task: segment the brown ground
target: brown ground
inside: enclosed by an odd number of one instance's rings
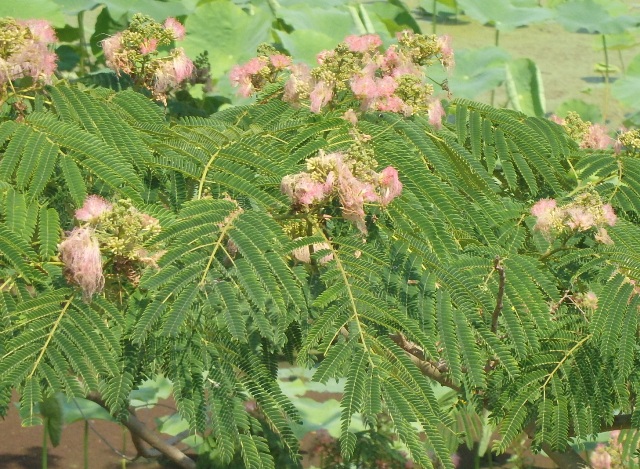
[[[41,465],[43,426],[22,427],[17,409],[12,408],[4,421],[0,421],[0,469],[39,469]],[[89,441],[89,468],[94,469],[152,469],[168,468],[153,461],[139,461],[122,463],[123,459],[115,451],[133,456],[135,452],[129,436],[116,424],[100,420],[92,420]],[[83,444],[84,422],[77,422],[64,427],[60,445],[54,448],[49,445],[48,458],[48,466],[52,469],[80,469],[84,467]],[[157,407],[153,409],[139,411],[139,417],[147,424],[153,427],[153,419],[166,414],[167,408]]]

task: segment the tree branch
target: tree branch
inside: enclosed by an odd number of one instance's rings
[[[154,448],[160,453],[172,461],[182,469],[196,469],[196,463],[179,449],[165,441],[156,433],[148,429],[143,422],[139,420],[133,411],[129,408],[128,417],[121,422],[130,432],[132,436],[132,440],[136,448],[141,455],[147,457],[146,454],[154,454],[145,448],[143,442],[145,442]],[[86,397],[107,410],[108,407],[102,398],[98,393],[91,393]]]
[[[550,444],[543,442],[540,447],[546,454],[559,468],[566,469],[583,469],[590,466],[574,449],[567,445],[566,451],[562,452],[554,450]],[[534,439],[535,429],[535,421],[531,421],[524,429],[525,434],[532,440]]]
[[[496,333],[497,332],[498,320],[501,311],[502,313],[505,288],[506,278],[504,266],[500,263],[501,259],[500,256],[496,256],[494,260],[494,269],[498,272],[499,278],[499,287],[498,289],[496,305],[492,315],[491,328],[491,332]]]
[[[456,391],[457,392],[461,392],[461,387],[456,384],[451,380],[433,363],[425,359],[423,350],[418,346],[409,341],[400,333],[390,334],[391,339],[406,352],[411,361],[418,367],[423,374],[444,386]]]

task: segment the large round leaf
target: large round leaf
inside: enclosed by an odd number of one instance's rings
[[[361,4],[361,8],[364,10],[371,22],[376,33],[380,35],[385,42],[387,42],[395,37],[396,33],[404,30],[409,29],[417,33],[421,32],[420,28],[406,6],[397,1],[390,1],[388,2],[381,2]]]
[[[545,21],[553,17],[553,12],[549,9],[538,7],[521,7],[515,6],[508,0],[458,0],[458,6],[462,8],[466,15],[478,21],[483,24],[493,24],[497,29],[505,31],[510,30],[537,22]]]
[[[618,34],[623,32],[628,28],[637,24],[639,20],[631,16],[623,15],[613,17],[603,6],[591,0],[573,0],[557,6],[557,20],[561,24],[568,30],[574,32],[603,33],[601,34]]]
[[[329,35],[315,30],[307,29],[293,30],[290,34],[278,30],[277,34],[283,46],[297,61],[301,61],[313,66],[317,65],[316,60],[317,53],[323,50],[333,49],[340,41],[342,37]]]
[[[453,75],[449,80],[449,86],[452,92],[455,97],[471,99],[500,85],[505,80],[505,64],[509,59],[509,54],[501,48],[493,47],[489,47],[475,50],[461,50],[456,52],[456,67]]]
[[[521,58],[509,62],[506,67],[506,81],[508,96],[514,108],[519,111],[531,116],[543,117],[545,113],[545,98],[543,88],[543,84],[539,68],[531,59],[525,58]]]
[[[189,56],[194,57],[206,50],[209,52],[209,58],[211,66],[211,74],[214,79],[221,77],[235,64],[248,60],[255,55],[257,46],[263,42],[269,42],[272,16],[260,8],[254,7],[251,15],[230,2],[214,2],[200,5],[193,14],[189,15],[185,23],[187,35],[182,45]]]
[[[615,81],[612,86],[613,95],[626,106],[635,110],[640,109],[640,55],[636,55],[628,67],[625,76]]]
[[[351,15],[346,7],[330,7],[322,8],[316,5],[301,3],[285,8],[278,8],[276,15],[295,30],[310,30],[330,36],[334,38],[336,44],[346,36],[355,33],[355,29],[354,22]],[[315,49],[316,53],[320,51],[322,46],[316,44]]]
[[[152,0],[100,0],[108,9],[113,19],[118,19],[125,15],[130,16],[136,13],[141,13],[151,17],[158,21],[162,21],[168,17],[172,17],[184,15],[191,13],[194,9],[188,2],[177,0],[162,1]]]
[[[61,7],[62,11],[65,15],[74,16],[83,11],[88,11],[94,9],[102,3],[98,0],[53,0]]]
[[[65,24],[65,19],[60,7],[54,0],[44,0],[12,1],[6,0],[0,2],[0,17],[11,17],[19,19],[47,19],[54,27],[63,27]]]

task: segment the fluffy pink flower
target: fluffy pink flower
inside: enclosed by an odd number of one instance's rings
[[[569,218],[566,222],[567,226],[568,226],[572,229],[580,231],[584,231],[589,229],[595,225],[596,221],[593,215],[583,208],[578,206],[566,209],[566,212]]]
[[[281,191],[291,199],[294,204],[310,205],[321,200],[326,196],[324,183],[313,180],[308,173],[298,173],[298,174],[286,176],[282,179],[281,186]]]
[[[97,195],[89,195],[85,200],[83,206],[79,209],[75,211],[75,219],[82,221],[95,222],[103,214],[112,210],[112,204],[103,198]]]
[[[351,51],[356,52],[363,52],[372,51],[376,49],[382,45],[382,41],[380,37],[376,34],[359,35],[350,35],[345,38],[345,42]]]
[[[194,65],[192,61],[188,58],[182,48],[178,48],[173,51],[174,54],[172,63],[176,81],[178,85],[192,76],[194,69]]]
[[[541,199],[532,206],[531,210],[531,214],[536,217],[547,216],[551,213],[552,210],[556,208],[556,200],[552,199]]]
[[[283,69],[291,65],[291,57],[284,54],[274,54],[269,57],[269,59],[272,65],[277,69]]]
[[[400,97],[396,96],[392,96],[390,97],[377,100],[375,108],[380,111],[402,113],[408,116],[412,114],[412,108],[405,103]]]
[[[247,62],[244,66],[245,73],[249,75],[253,75],[257,74],[267,65],[264,58],[260,57],[254,57]]]
[[[376,61],[384,74],[389,75],[397,79],[405,75],[411,75],[421,77],[423,73],[420,67],[413,63],[411,59],[405,55],[402,51],[398,51],[396,46],[392,45],[385,51],[383,55],[378,57]]]
[[[398,177],[398,171],[390,166],[381,171],[379,178],[379,184],[382,192],[380,200],[381,204],[385,206],[391,202],[396,197],[400,195],[403,186]]]
[[[170,17],[165,20],[164,25],[165,29],[170,30],[173,34],[175,40],[182,40],[185,36],[186,31],[184,26],[176,19],[172,17]]]
[[[385,76],[377,80],[376,79],[377,91],[377,96],[382,97],[388,97],[392,96],[397,89],[398,85],[397,81],[391,76]]]
[[[372,188],[355,177],[352,172],[346,164],[341,164],[339,168],[336,183],[340,200],[342,207],[342,214],[344,219],[353,222],[359,230],[363,233],[367,232],[365,220],[364,204],[365,200],[365,196],[369,196]]]
[[[54,30],[51,26],[49,22],[45,20],[33,19],[22,21],[21,20],[20,24],[26,25],[29,29],[37,41],[49,44],[58,41]]]
[[[606,223],[610,226],[614,226],[617,220],[617,216],[614,212],[613,207],[609,204],[605,204],[602,206],[603,216],[603,217]]]
[[[311,92],[309,97],[310,99],[310,108],[311,112],[315,113],[319,113],[322,107],[329,103],[333,96],[333,86],[332,86],[324,81],[319,81],[315,86]]]
[[[548,233],[553,223],[555,209],[557,205],[555,199],[541,199],[532,206],[531,210],[531,214],[537,218],[535,229],[543,232],[544,233]]]
[[[560,125],[564,125],[566,120],[554,114],[553,114],[548,118],[552,121]]]
[[[584,136],[580,145],[581,148],[598,149],[606,149],[614,143],[614,140],[606,133],[607,131],[605,127],[599,124],[592,124],[589,128],[587,133]]]
[[[440,130],[442,127],[442,120],[445,115],[445,111],[440,100],[435,98],[430,104],[428,110],[428,119],[429,123],[433,126],[435,130]]]
[[[358,121],[358,117],[354,110],[352,109],[348,109],[342,116],[342,118],[346,120],[355,126],[356,125]]]
[[[356,97],[363,99],[373,99],[377,97],[377,86],[373,77],[367,76],[356,76],[351,80],[350,85],[352,91]]]
[[[124,64],[121,54],[123,52],[124,46],[122,41],[123,35],[121,31],[111,36],[101,42],[106,63],[107,66],[119,73]],[[126,73],[129,70],[122,70]]]
[[[239,87],[238,94],[244,97],[250,96],[255,90],[253,83],[253,77],[259,73],[267,64],[266,59],[259,57],[253,57],[250,61],[243,65],[237,65],[232,68],[230,72],[230,79],[233,86]]]
[[[302,63],[290,65],[290,69],[291,73],[284,87],[283,101],[295,104],[299,103],[301,95],[304,91],[308,92],[311,79],[310,68],[305,64]]]
[[[47,83],[50,82],[51,77],[56,68],[57,57],[56,54],[50,51],[45,43],[32,41],[26,43],[2,64],[3,68],[0,72],[3,81],[18,79],[24,77],[30,77],[35,81],[41,80]]]
[[[448,70],[454,69],[455,64],[454,55],[451,43],[451,37],[448,35],[444,35],[437,38],[437,44],[439,47],[441,56],[440,60],[443,66]]]
[[[153,90],[155,96],[161,99],[170,91],[180,86],[180,84],[192,75],[195,67],[192,61],[187,57],[182,48],[177,48],[173,50],[173,56],[168,60],[163,60],[155,72],[154,77],[154,86]]]
[[[318,65],[322,65],[326,59],[335,56],[335,51],[331,50],[324,50],[322,51],[316,55],[316,60],[318,64]]]
[[[93,235],[93,229],[86,227],[76,227],[58,246],[61,260],[64,264],[67,277],[70,281],[78,285],[82,289],[84,298],[89,299],[103,288],[104,284],[104,279],[102,267],[102,260],[98,241]]]
[[[612,245],[615,243],[614,242],[609,235],[607,231],[604,227],[599,227],[596,234],[594,238],[597,241],[607,245]]]
[[[146,55],[155,52],[157,49],[158,40],[154,38],[150,38],[152,39],[145,39],[140,46],[140,53],[144,55]]]
[[[611,458],[610,454],[606,451],[606,447],[603,443],[599,443],[591,454],[590,461],[593,469],[611,469]]]

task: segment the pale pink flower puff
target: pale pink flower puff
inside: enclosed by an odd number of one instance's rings
[[[369,34],[360,36],[354,35],[348,36],[345,38],[345,42],[351,51],[356,52],[364,52],[371,51],[376,49],[382,45],[382,41],[380,37],[376,34]]]
[[[17,29],[28,29],[32,37],[26,37],[13,48],[9,48],[10,52],[0,51],[0,85],[25,77],[30,77],[35,81],[50,82],[57,65],[57,55],[49,49],[49,45],[57,40],[54,30],[46,20],[26,20],[24,21],[16,21],[15,25]]]
[[[82,207],[75,211],[75,219],[82,221],[93,222],[97,221],[102,214],[112,210],[112,206],[108,201],[97,195],[91,195],[86,198]]]
[[[173,34],[175,40],[182,40],[185,36],[186,31],[184,26],[176,19],[172,17],[170,17],[165,20],[164,25],[165,29],[170,30]]]
[[[61,259],[65,266],[65,270],[68,275],[69,279],[82,288],[84,299],[89,299],[103,288],[104,284],[104,279],[102,267],[102,261],[99,244],[98,240],[93,236],[93,229],[88,227],[76,227],[58,246]]]

